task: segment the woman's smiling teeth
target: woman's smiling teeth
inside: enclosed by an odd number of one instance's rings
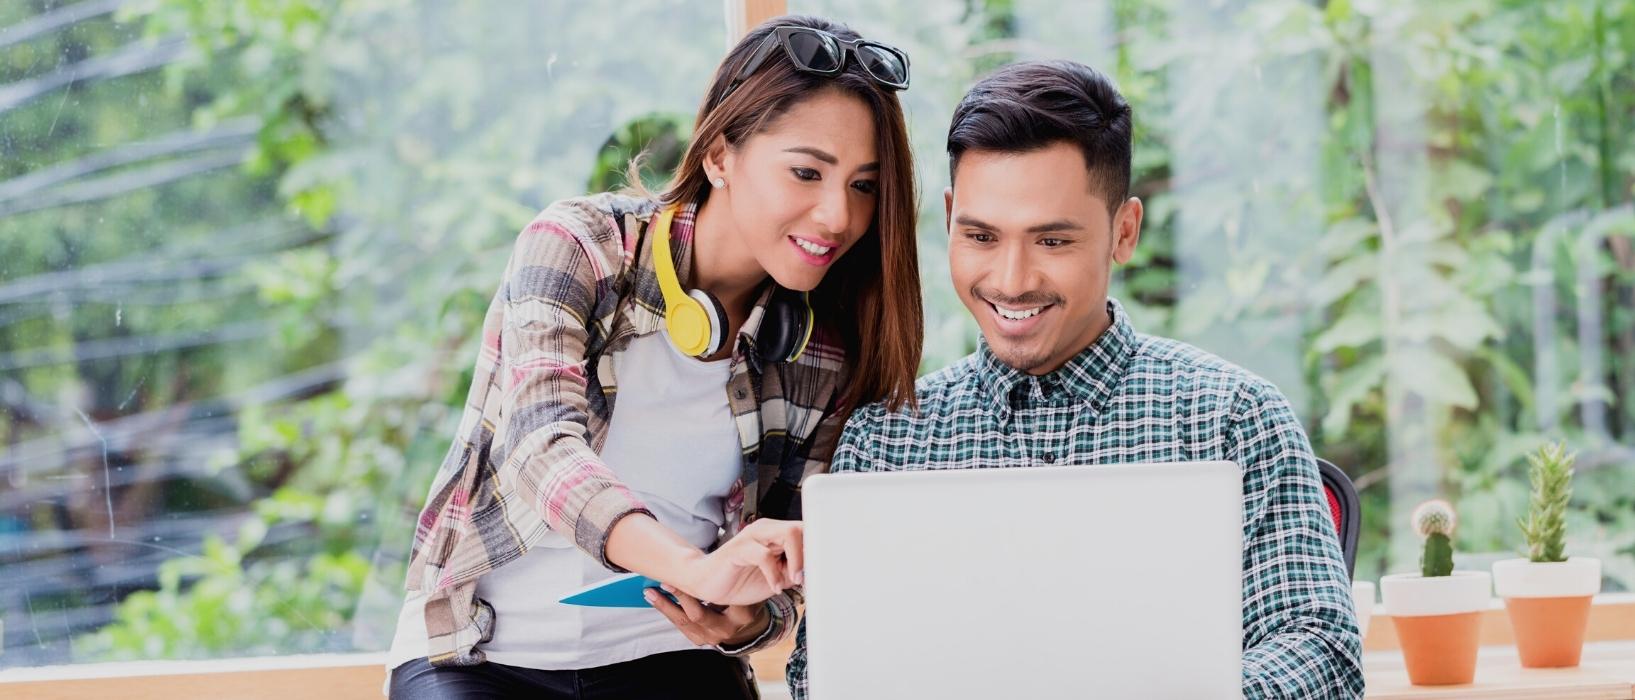
[[[795,244],[805,251],[815,256],[821,257],[827,255],[834,248],[820,245],[801,238],[793,238]]]

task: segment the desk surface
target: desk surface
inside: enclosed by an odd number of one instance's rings
[[[1495,699],[1516,700],[1536,698],[1635,700],[1635,642],[1601,642],[1587,645],[1581,666],[1573,669],[1521,669],[1513,647],[1486,647],[1480,651],[1475,682],[1464,686],[1425,687],[1410,685],[1399,651],[1366,652],[1364,661],[1368,700],[1471,699]]]

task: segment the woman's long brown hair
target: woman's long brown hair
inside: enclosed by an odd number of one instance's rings
[[[842,413],[882,399],[892,411],[914,403],[913,387],[921,356],[924,327],[916,243],[917,188],[904,117],[896,95],[870,80],[854,58],[838,76],[822,76],[796,71],[781,49],[727,96],[729,84],[775,26],[795,25],[824,30],[849,41],[860,37],[846,26],[817,17],[792,15],[772,19],[750,31],[722,60],[698,113],[692,139],[678,169],[660,198],[664,203],[703,202],[712,192],[703,167],[709,147],[720,137],[733,146],[762,131],[801,100],[830,87],[862,99],[873,114],[879,161],[877,209],[869,231],[828,273],[810,297],[819,325],[818,335],[828,328],[838,334],[846,355],[848,379],[839,401]]]

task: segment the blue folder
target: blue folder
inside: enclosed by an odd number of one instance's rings
[[[559,599],[560,603],[572,605],[593,607],[630,608],[652,607],[644,597],[644,590],[648,588],[659,589],[659,593],[674,601],[675,597],[660,589],[660,582],[636,573],[631,573],[613,577],[605,581],[572,592]]]

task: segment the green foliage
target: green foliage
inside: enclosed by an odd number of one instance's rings
[[[1527,498],[1519,473],[1546,433],[1579,451],[1577,502],[1551,527],[1574,528],[1575,551],[1599,555],[1613,584],[1635,589],[1635,461],[1614,449],[1635,439],[1635,15],[1632,0],[1471,0],[1454,3],[1258,0],[1208,10],[1167,0],[1048,6],[1002,0],[892,5],[834,0],[801,10],[832,15],[915,55],[915,87],[904,93],[923,191],[921,252],[927,311],[925,370],[940,368],[974,349],[975,329],[948,282],[940,187],[948,181],[941,149],[948,111],[974,78],[1010,59],[1065,54],[1113,72],[1136,113],[1133,191],[1147,206],[1137,259],[1114,270],[1113,289],[1145,331],[1184,339],[1274,376],[1306,417],[1315,449],[1357,478],[1363,503],[1359,581],[1412,562],[1419,541],[1401,512],[1433,492],[1457,496],[1463,525],[1420,552],[1424,564],[1451,571],[1451,549],[1477,553],[1514,550]],[[0,346],[60,349],[126,335],[205,332],[251,318],[263,324],[248,341],[25,369],[4,376],[35,396],[93,395],[86,413],[96,420],[188,402],[242,392],[273,379],[332,368],[345,379],[238,411],[234,447],[213,452],[214,479],[179,480],[157,501],[169,514],[224,500],[256,503],[248,534],[166,562],[159,590],[127,595],[113,624],[78,645],[85,658],[158,658],[345,648],[365,590],[398,591],[414,515],[464,402],[478,330],[513,236],[547,200],[622,185],[628,158],[647,147],[646,186],[659,187],[687,139],[692,111],[721,50],[719,16],[659,0],[603,8],[534,2],[499,11],[478,0],[426,3],[407,0],[161,0],[0,52],[7,84],[46,63],[118,51],[137,29],[150,39],[185,34],[194,50],[163,72],[89,84],[6,113],[1,181],[114,144],[151,141],[184,125],[207,130],[247,118],[255,127],[243,168],[96,203],[0,217],[0,277],[7,280],[147,256],[164,262],[220,253],[250,259],[227,275],[174,283],[182,302],[144,305],[120,298],[52,300],[6,314]],[[1051,20],[1077,12],[1105,12],[1106,41],[1088,41],[1080,24]],[[22,442],[54,428],[0,420],[0,442]],[[1605,399],[1607,428],[1586,426],[1580,409],[1588,396]],[[263,218],[270,223],[230,244],[222,231]],[[26,18],[27,6],[3,6],[0,25]],[[1557,300],[1544,319],[1532,307],[1542,290]],[[1593,271],[1600,297],[1580,289],[1579,271]],[[1598,316],[1600,337],[1581,335],[1581,318]],[[1545,383],[1541,367],[1552,357],[1557,381]],[[1606,366],[1584,365],[1594,349]]]
[[[1142,247],[1153,255],[1118,271],[1121,298],[1159,305],[1134,305],[1147,330],[1185,338],[1273,377],[1303,410],[1317,452],[1348,469],[1361,487],[1364,525],[1356,577],[1370,579],[1411,554],[1418,544],[1400,514],[1431,493],[1455,493],[1469,517],[1458,544],[1475,552],[1511,549],[1523,495],[1511,479],[1542,428],[1565,433],[1573,445],[1602,452],[1594,477],[1623,484],[1635,468],[1626,446],[1635,429],[1635,259],[1630,204],[1635,188],[1635,139],[1627,125],[1635,115],[1635,3],[1617,0],[1550,3],[1491,1],[1422,4],[1264,0],[1206,14],[1160,2],[1118,4],[1118,77],[1138,116],[1136,190],[1152,214],[1144,228]],[[1635,539],[1615,534],[1635,506],[1635,495],[1580,491],[1603,554],[1635,560]],[[1287,177],[1277,168],[1244,167],[1275,154],[1279,164],[1299,164],[1309,150],[1297,117],[1313,99],[1321,104],[1312,177]],[[1574,413],[1586,396],[1603,396],[1620,422],[1610,435],[1583,429]],[[1299,379],[1275,376],[1277,362],[1259,352],[1291,345],[1304,349],[1305,373]],[[1607,365],[1584,368],[1585,319],[1599,317]],[[1296,318],[1302,331],[1270,340],[1236,329],[1287,328]],[[1175,154],[1201,152],[1223,156],[1191,167],[1192,183]],[[1599,294],[1575,281],[1584,268],[1599,272]],[[1535,300],[1547,291],[1553,300],[1545,318],[1536,318]],[[1607,233],[1598,245],[1585,236],[1596,229]]]
[[[707,76],[719,46],[719,21],[655,0],[624,8],[678,34],[646,43],[669,58],[659,62],[601,50],[627,38],[634,30],[567,6],[537,5],[499,13],[480,2],[428,4],[396,0],[369,3],[278,0],[242,4],[163,0],[143,16],[149,36],[185,33],[199,50],[165,73],[174,84],[208,83],[193,119],[202,126],[248,117],[261,125],[244,173],[272,176],[287,217],[325,233],[315,243],[261,257],[245,267],[254,302],[273,326],[260,345],[286,372],[343,367],[345,380],[285,402],[248,404],[238,412],[236,446],[213,457],[223,480],[248,483],[259,518],[276,537],[235,547],[212,544],[205,556],[181,558],[158,590],[126,597],[115,622],[75,647],[86,658],[141,658],[311,651],[383,644],[346,633],[368,591],[399,600],[415,513],[445,449],[467,389],[478,330],[513,236],[550,199],[621,186],[629,158],[646,148],[645,185],[659,187],[684,148],[699,81],[677,81],[675,75]],[[501,47],[538,44],[538,26],[557,26],[553,47],[520,59]],[[341,339],[324,330],[329,323],[346,329]]]
[[[637,184],[652,192],[659,192],[679,165],[687,149],[690,120],[679,115],[656,114],[641,118],[625,124],[610,137],[599,152],[586,192],[606,192]],[[639,157],[640,183],[628,182],[628,165]]]
[[[1566,513],[1572,494],[1571,482],[1575,455],[1568,453],[1565,446],[1559,442],[1541,446],[1536,453],[1528,455],[1530,466],[1529,475],[1532,491],[1527,518],[1517,520],[1528,547],[1530,560],[1534,562],[1565,562]]]
[[[241,527],[237,541],[229,544],[213,534],[206,539],[202,554],[171,559],[160,566],[160,589],[133,593],[121,603],[116,622],[76,641],[76,653],[92,658],[127,660],[219,657],[223,653],[273,655],[296,649],[313,651],[346,649],[346,638],[336,632],[344,628],[354,609],[370,566],[368,560],[355,550],[328,552],[310,557],[295,567],[286,562],[248,560],[267,533],[269,518],[253,517]]]

